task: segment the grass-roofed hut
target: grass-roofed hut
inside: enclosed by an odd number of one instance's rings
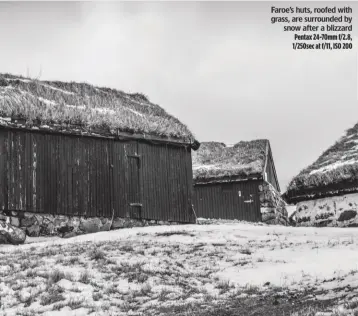
[[[300,172],[289,184],[287,190],[283,196],[287,202],[296,205],[296,224],[302,226],[358,226],[358,126],[358,122],[355,126],[347,130],[345,134],[332,146],[325,151],[315,162]]]
[[[0,74],[0,209],[2,214],[11,215],[13,224],[26,228],[29,235],[57,233],[59,226],[64,230],[101,230],[143,223],[174,222],[194,222],[192,206],[192,172],[191,149],[197,149],[199,144],[186,126],[159,106],[151,102],[142,94],[130,94],[109,88],[97,87],[84,83],[35,80],[8,74]]]
[[[205,142],[201,143],[199,150],[193,153],[194,200],[194,209],[198,217],[214,219],[233,219],[251,221],[262,221],[274,224],[287,224],[287,216],[286,205],[280,196],[280,189],[270,145],[269,140],[255,140],[251,141],[241,141],[231,147],[219,142]]]

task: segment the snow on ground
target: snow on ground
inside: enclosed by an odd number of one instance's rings
[[[145,116],[141,113],[132,109],[128,108],[127,109],[127,110],[137,115],[144,117]]]
[[[39,84],[45,87],[53,90],[58,91],[65,94],[73,95],[76,94],[70,91],[65,90],[55,87],[51,85],[46,84],[42,82],[40,83]],[[22,80],[22,81],[26,82],[23,80]]]
[[[49,106],[53,106],[57,105],[57,103],[53,101],[40,97],[37,98],[44,103]]]
[[[318,169],[314,170],[309,173],[311,175],[317,173],[323,173],[334,170],[335,169],[342,166],[349,165],[357,163],[357,160],[355,156],[354,158],[349,160],[345,160],[341,161],[341,160],[335,162],[327,165],[327,163],[325,166]],[[356,153],[355,154],[356,156]]]
[[[79,236],[70,239],[52,238],[29,238],[23,246],[0,245],[0,315],[107,315],[169,315],[169,310],[192,304],[211,304],[249,293],[264,290],[268,287],[298,291],[308,289],[316,293],[319,300],[342,297],[342,302],[358,296],[358,228],[326,228],[269,226],[261,224],[235,223],[226,223],[203,225],[159,226],[126,229]]]

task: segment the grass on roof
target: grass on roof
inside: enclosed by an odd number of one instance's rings
[[[355,126],[347,130],[345,135],[338,141],[324,152],[322,154],[313,164],[304,169],[295,177],[291,181],[288,186],[287,193],[296,191],[299,192],[300,190],[318,188],[333,184],[338,184],[344,182],[351,182],[358,181],[358,122]]]
[[[243,141],[239,142],[233,146],[227,146],[223,143],[217,142],[205,142],[201,143],[199,150],[193,153],[193,173],[195,181],[221,178],[226,177],[244,177],[257,175],[261,175],[264,169],[266,157],[266,152],[267,140],[255,140],[253,141]]]
[[[55,123],[77,125],[88,128],[101,128],[113,131],[119,130],[123,132],[138,133],[176,138],[190,142],[195,139],[187,127],[176,118],[169,114],[161,107],[149,101],[148,97],[140,93],[126,93],[110,88],[98,87],[85,83],[50,81],[41,81],[8,74],[0,74],[0,116],[26,119],[27,124],[32,125],[39,121],[43,124],[49,125]]]

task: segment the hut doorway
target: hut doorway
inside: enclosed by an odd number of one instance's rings
[[[222,191],[223,203],[224,207],[223,214],[219,214],[215,209],[213,215],[218,218],[235,219],[241,220],[245,221],[256,222],[261,220],[260,215],[260,207],[258,187],[258,183],[255,181],[243,181],[245,182],[227,183],[221,185]]]
[[[129,212],[129,217],[136,219],[142,219],[142,206],[140,178],[141,161],[140,157],[137,153],[137,143],[130,145],[130,151],[127,155],[128,167],[128,173],[129,188],[128,192]]]
[[[245,183],[238,183],[236,188],[237,194],[237,210],[240,214],[239,218],[252,222],[256,222],[261,220],[260,215],[259,194],[258,190],[257,183],[253,182],[247,182]]]

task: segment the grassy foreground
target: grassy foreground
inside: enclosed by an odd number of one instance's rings
[[[358,271],[355,267],[357,263],[358,237],[356,230],[276,227],[238,223],[239,224],[167,226],[126,229],[76,237],[71,239],[50,239],[40,242],[30,238],[29,243],[21,246],[0,246],[0,315],[191,315],[195,316],[274,315],[358,315]],[[335,262],[330,262],[327,256],[335,257]]]

